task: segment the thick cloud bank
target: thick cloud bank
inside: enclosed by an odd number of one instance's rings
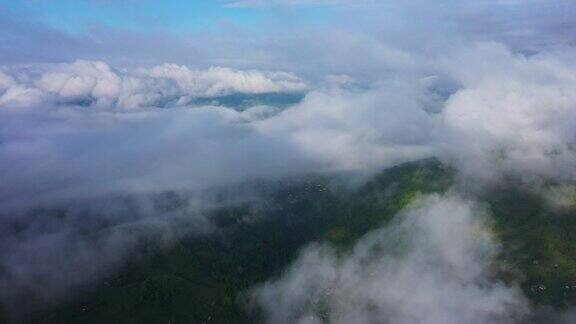
[[[74,104],[94,106],[104,108],[132,109],[142,107],[186,106],[196,97],[208,98],[237,93],[253,94],[279,92],[300,92],[307,89],[306,84],[292,74],[279,72],[238,71],[227,68],[215,67],[202,71],[192,70],[186,67],[173,64],[167,64],[146,68],[141,68],[134,71],[116,71],[103,62],[80,60],[70,64],[57,64],[44,66],[37,77],[38,71],[20,71],[16,69],[6,72],[0,72],[0,90],[4,91],[0,99],[0,105],[25,106],[33,104],[46,104],[50,102],[61,104]]]
[[[118,109],[122,97],[138,97],[130,91],[105,95],[111,84],[106,77],[93,77],[91,71],[64,78],[65,73],[47,72],[33,82],[58,93],[52,101],[45,99],[52,92],[13,81],[17,78],[6,76],[8,86],[2,96],[5,100],[0,109],[3,122],[0,131],[0,159],[2,178],[0,205],[4,208],[31,207],[35,204],[69,198],[115,194],[145,193],[171,190],[208,188],[264,177],[280,177],[297,173],[372,169],[430,156],[429,139],[433,123],[418,99],[417,87],[406,83],[383,85],[367,91],[353,91],[334,88],[312,90],[302,102],[280,112],[278,107],[256,106],[241,112],[225,107],[204,106],[164,107],[145,106],[130,110]],[[100,63],[76,62],[61,69],[65,71],[83,66],[108,68]],[[62,83],[43,81],[52,78],[68,80]],[[30,79],[35,76],[31,73],[18,76],[22,79]],[[90,98],[96,101],[81,105],[77,103]],[[128,82],[129,77],[121,76],[122,82]],[[148,88],[145,93],[158,94]],[[146,77],[133,82],[146,82]],[[70,96],[76,100],[63,101]],[[210,89],[204,96],[212,95]],[[407,129],[399,125],[410,125]]]
[[[358,242],[350,253],[338,254],[329,246],[313,245],[304,250],[298,260],[278,280],[266,283],[253,291],[253,300],[262,307],[268,323],[327,323],[456,324],[510,323],[522,318],[528,310],[526,301],[517,287],[490,279],[493,258],[498,252],[498,246],[484,226],[485,216],[477,206],[450,193],[444,197],[434,195],[422,198],[396,217],[392,223],[381,229],[368,234]]]
[[[23,205],[64,197],[114,193],[150,192],[174,189],[212,187],[256,178],[329,171],[370,171],[415,159],[436,156],[456,166],[464,176],[485,181],[496,181],[503,176],[514,176],[529,181],[540,178],[574,182],[576,154],[576,63],[567,52],[543,53],[531,56],[513,53],[502,44],[482,43],[448,52],[427,62],[421,71],[397,71],[365,86],[354,86],[349,79],[327,75],[326,81],[309,88],[307,96],[299,103],[284,109],[258,105],[242,112],[225,107],[190,105],[191,98],[216,96],[221,94],[304,90],[307,83],[287,73],[235,72],[223,68],[196,73],[184,67],[165,65],[130,73],[112,69],[103,63],[79,61],[71,64],[45,67],[7,68],[0,76],[0,162],[2,178],[0,205],[5,207]]]
[[[537,176],[573,181],[576,164],[576,97],[575,61],[556,54],[543,54],[530,57],[514,54],[498,44],[484,44],[469,50],[463,50],[460,59],[475,66],[466,67],[459,64],[447,63],[450,73],[461,86],[446,102],[442,114],[443,122],[439,144],[447,147],[447,156],[454,160],[462,171],[482,178],[513,174],[526,177]]]

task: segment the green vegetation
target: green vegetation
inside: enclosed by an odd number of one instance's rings
[[[494,218],[495,231],[503,245],[502,260],[509,266],[507,277],[516,279],[520,278],[521,285],[527,296],[538,304],[548,304],[561,307],[576,302],[576,209],[555,210],[545,201],[542,195],[517,186],[508,185],[490,191],[486,198],[491,208]]]
[[[421,193],[445,191],[452,182],[452,172],[434,161],[424,161],[393,168],[383,172],[359,188],[351,189],[325,177],[310,177],[306,180],[275,184],[261,184],[267,207],[246,205],[216,211],[212,217],[223,233],[202,237],[190,237],[177,243],[168,250],[148,247],[144,257],[131,260],[119,273],[71,296],[70,302],[37,317],[35,323],[235,323],[253,322],[258,313],[247,314],[244,295],[251,287],[278,274],[296,257],[299,250],[313,240],[328,240],[345,248],[368,231],[379,226]]]
[[[152,244],[144,247],[144,253],[132,259],[117,273],[77,292],[68,302],[37,316],[33,323],[258,323],[258,310],[248,311],[245,294],[255,285],[279,275],[297,256],[300,249],[312,241],[328,241],[344,250],[352,246],[362,235],[390,220],[392,216],[421,194],[447,191],[453,183],[453,171],[432,160],[396,166],[378,174],[362,185],[351,189],[332,177],[311,176],[304,180],[273,183],[267,182],[258,185],[263,200],[213,211],[212,219],[219,229],[217,233],[206,236],[192,236],[177,242],[167,250]],[[534,303],[562,307],[576,302],[576,214],[574,208],[555,209],[550,207],[543,195],[511,183],[487,190],[481,197],[493,214],[493,230],[503,247],[498,262],[499,276],[506,281],[519,283],[527,295]]]

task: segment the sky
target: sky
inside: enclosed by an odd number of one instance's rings
[[[239,38],[244,38],[248,42],[261,42],[263,38],[276,37],[279,31],[299,25],[318,26],[329,24],[336,18],[332,15],[333,6],[323,4],[301,5],[283,4],[265,5],[223,0],[197,0],[191,1],[177,0],[166,2],[151,0],[108,1],[104,0],[56,0],[52,1],[30,0],[0,0],[0,25],[3,30],[0,35],[3,44],[0,48],[0,56],[4,62],[23,63],[67,62],[77,58],[104,59],[109,62],[145,64],[167,62],[206,66],[218,61],[227,61],[227,65],[248,65],[255,62],[246,62],[247,58],[241,59],[228,57],[229,47],[240,50]]]
[[[0,0],[0,246],[0,268],[11,275],[0,278],[0,303],[10,309],[32,291],[39,304],[59,298],[121,266],[139,240],[161,233],[181,237],[169,216],[163,224],[129,235],[103,235],[97,245],[80,235],[89,226],[79,221],[82,209],[104,211],[95,214],[138,226],[155,216],[149,198],[163,192],[209,192],[215,188],[232,188],[256,180],[274,180],[311,174],[347,173],[357,181],[396,164],[434,157],[457,170],[459,183],[471,184],[468,189],[484,189],[510,178],[538,192],[546,182],[574,186],[576,175],[576,2],[569,0],[398,1],[284,0],[163,1],[143,0],[82,0],[76,1]],[[475,285],[490,279],[468,269],[482,270],[499,250],[491,244],[488,254],[467,254],[484,248],[469,237],[456,237],[453,244],[440,228],[423,226],[428,215],[455,222],[455,231],[466,232],[477,225],[470,215],[484,215],[469,193],[453,187],[453,194],[426,198],[398,217],[409,220],[375,232],[386,233],[406,228],[424,232],[426,240],[413,242],[413,252],[396,261],[398,267],[389,267],[387,254],[372,260],[379,273],[372,282],[345,271],[355,269],[363,249],[378,244],[377,233],[358,242],[358,251],[338,262],[330,251],[310,246],[286,276],[254,290],[254,298],[267,312],[273,324],[302,316],[302,323],[314,323],[314,314],[293,314],[301,305],[290,293],[306,294],[334,278],[342,281],[334,311],[357,316],[360,323],[373,320],[361,310],[374,303],[382,316],[397,316],[399,324],[429,317],[402,309],[390,313],[394,298],[416,303],[436,314],[434,323],[468,323],[467,313],[449,311],[460,295],[481,306],[476,323],[485,324],[496,314],[507,324],[514,315],[513,309],[499,307],[503,300],[529,314],[530,310],[518,288],[491,281],[489,285]],[[379,295],[368,287],[385,287],[391,281],[415,290],[412,278],[420,278],[419,265],[427,262],[425,247],[434,246],[441,266],[428,271],[430,279],[419,300],[408,296]],[[272,95],[303,98],[287,106],[276,102],[258,102],[248,107],[217,104],[223,98],[265,98]],[[213,201],[200,199],[184,212],[194,225],[188,234],[210,231],[199,212]],[[434,282],[441,279],[444,267],[456,267],[457,280],[446,280],[451,292],[438,301]],[[126,219],[113,198],[121,195],[137,202],[137,212]],[[355,292],[361,301],[356,309],[347,308],[349,289],[356,285],[367,289]],[[38,209],[64,209],[67,217],[35,214]],[[266,305],[266,295],[281,299],[281,307]],[[318,260],[317,266],[307,270],[299,265],[310,258]],[[38,277],[47,278],[45,285],[33,285]],[[77,247],[70,255],[62,252],[65,246]],[[466,249],[451,250],[450,245],[461,243]],[[293,290],[301,283],[311,289]],[[86,255],[99,262],[85,263]]]
[[[349,44],[345,39],[356,38],[356,47],[361,38],[385,42],[398,48],[421,46],[448,46],[463,39],[502,41],[515,49],[533,53],[545,47],[562,47],[572,43],[574,3],[568,0],[543,1],[539,0],[489,0],[470,2],[455,0],[443,0],[432,4],[421,0],[408,2],[383,0],[344,1],[334,0],[201,0],[189,1],[177,0],[165,2],[150,0],[109,1],[105,0],[55,0],[51,1],[31,0],[0,0],[0,57],[4,63],[55,63],[70,62],[78,58],[100,60],[119,65],[148,65],[162,63],[176,63],[199,67],[222,65],[229,67],[270,69],[274,67],[311,74],[313,69],[341,69],[341,66],[327,65],[339,57],[325,59],[329,54],[344,54]],[[339,42],[341,47],[335,52],[330,50]],[[450,32],[451,38],[443,37]],[[316,52],[323,49],[326,53]]]
[[[178,33],[211,28],[220,23],[237,24],[243,26],[252,26],[258,23],[262,18],[260,12],[248,8],[230,7],[216,1],[208,0],[197,0],[191,1],[177,0],[164,3],[149,0],[107,1],[81,0],[77,1],[67,0],[44,1],[38,0],[20,0],[14,1],[2,0],[0,4],[8,10],[9,14],[34,23],[42,24],[47,27],[73,34],[84,34],[92,27],[97,25],[146,32],[161,30]]]
[[[256,3],[219,0],[174,0],[166,2],[151,0],[134,0],[118,1],[96,0],[56,0],[52,1],[32,0],[18,0],[14,1],[2,0],[0,4],[6,17],[18,17],[18,21],[40,26],[74,36],[87,36],[93,28],[108,28],[136,32],[145,34],[158,32],[182,35],[210,30],[223,26],[232,26],[254,30],[267,20],[280,19],[301,19],[310,24],[327,23],[333,18],[331,14],[332,5],[317,3],[290,5],[263,5]]]

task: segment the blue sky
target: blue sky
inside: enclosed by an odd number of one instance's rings
[[[200,28],[208,28],[220,23],[231,23],[244,26],[256,25],[262,18],[262,10],[247,8],[238,8],[226,6],[220,2],[211,0],[177,0],[169,1],[135,0],[116,1],[108,0],[53,0],[49,1],[37,0],[0,0],[0,5],[9,11],[11,16],[41,24],[57,29],[73,33],[80,33],[95,25],[140,31],[155,30],[166,30],[174,32],[183,32]]]
[[[96,26],[103,26],[142,32],[153,31],[165,31],[177,33],[182,33],[214,27],[223,24],[230,24],[242,27],[257,27],[264,19],[281,14],[286,8],[278,9],[258,7],[227,6],[225,1],[211,0],[174,0],[168,1],[144,0],[0,0],[0,7],[11,16],[16,19],[46,26],[58,30],[74,34],[83,33],[90,28]],[[326,21],[328,9],[315,6],[294,9],[291,14],[313,22]]]
[[[154,64],[167,62],[198,66],[225,66],[243,68],[287,69],[292,71],[308,61],[309,66],[302,69],[308,72],[324,65],[330,71],[337,65],[347,68],[379,58],[387,47],[424,47],[433,42],[437,47],[450,46],[458,38],[501,41],[525,52],[534,52],[534,47],[543,44],[573,44],[573,20],[576,4],[573,0],[491,0],[472,2],[465,0],[441,0],[434,2],[423,0],[404,1],[396,0],[115,0],[0,0],[0,65],[8,63],[69,62],[79,59],[100,60],[119,65],[132,64]],[[449,31],[451,36],[447,43],[445,34]]]
[[[272,60],[262,47],[254,44],[265,38],[271,39],[280,52],[287,41],[280,41],[280,34],[291,35],[293,29],[333,26],[337,23],[336,15],[331,6],[316,2],[301,4],[300,0],[280,0],[261,6],[259,1],[243,1],[241,5],[232,5],[234,0],[173,0],[169,1],[151,0],[0,0],[0,63],[29,62],[69,62],[79,58],[127,63],[139,62],[172,62],[203,65],[232,65],[253,66],[255,61]]]

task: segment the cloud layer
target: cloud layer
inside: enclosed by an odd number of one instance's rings
[[[406,324],[509,323],[521,319],[529,310],[520,290],[516,287],[493,281],[490,277],[492,261],[499,249],[483,225],[486,216],[473,204],[451,194],[446,196],[430,196],[422,198],[402,213],[388,226],[368,234],[358,242],[350,253],[338,254],[329,246],[310,245],[280,279],[264,284],[253,291],[253,300],[262,307],[268,323],[383,323]]]
[[[289,73],[247,72],[218,68],[197,72],[181,66],[165,65],[129,72],[113,69],[101,62],[80,61],[64,65],[5,69],[0,76],[0,115],[3,121],[0,131],[0,153],[3,177],[1,205],[27,205],[33,200],[48,201],[59,197],[211,187],[262,177],[279,177],[297,173],[344,171],[365,172],[433,155],[456,166],[463,176],[490,182],[505,176],[513,176],[529,181],[540,179],[575,181],[571,171],[576,167],[576,78],[576,64],[567,51],[528,56],[517,54],[498,43],[479,43],[427,61],[424,70],[399,71],[362,86],[355,86],[351,77],[328,75],[322,83],[306,82]],[[290,92],[308,90],[303,101],[285,109],[261,106],[241,112],[225,107],[191,106],[194,98],[236,93]]]
[[[172,64],[166,64],[149,68],[140,68],[135,71],[115,71],[103,62],[78,60],[70,64],[56,64],[43,66],[40,71],[3,71],[0,75],[0,90],[4,91],[0,99],[0,105],[17,106],[46,105],[52,103],[85,105],[106,108],[132,109],[142,107],[184,106],[190,104],[192,100],[199,97],[208,98],[238,93],[253,94],[284,92],[302,92],[307,90],[307,85],[293,74],[280,72],[236,71],[228,68],[216,67],[200,71],[195,71],[183,66]]]

